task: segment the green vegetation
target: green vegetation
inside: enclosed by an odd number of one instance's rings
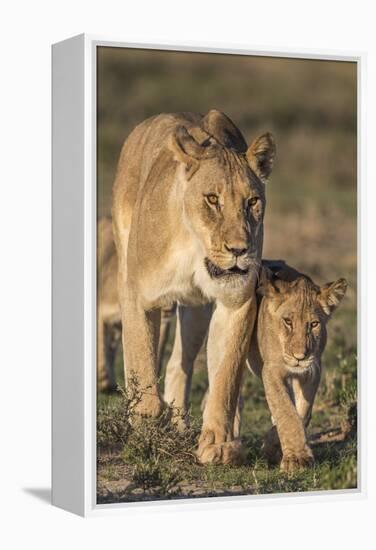
[[[161,112],[196,111],[204,113],[213,107],[222,110],[239,126],[248,141],[263,131],[272,130],[276,139],[278,156],[271,180],[267,188],[267,211],[265,221],[264,258],[284,258],[289,264],[308,274],[320,285],[343,276],[349,281],[349,288],[345,298],[329,325],[329,337],[324,359],[325,371],[315,405],[310,430],[316,461],[314,469],[291,475],[281,474],[277,468],[268,468],[261,453],[262,440],[271,423],[261,382],[250,374],[245,377],[242,435],[247,454],[247,463],[241,467],[218,466],[206,468],[195,463],[192,452],[201,420],[199,406],[207,385],[205,351],[201,352],[196,362],[192,390],[192,428],[182,437],[165,417],[134,426],[130,424],[133,399],[125,394],[98,395],[98,502],[223,494],[254,494],[357,487],[356,394],[357,385],[356,336],[356,66],[350,63],[257,57],[157,52],[105,48],[99,50],[98,65],[98,215],[109,214],[112,184],[122,143],[133,127],[147,117]],[[116,362],[118,384],[123,385],[122,360],[120,352]],[[172,330],[163,362],[168,360],[174,335]]]

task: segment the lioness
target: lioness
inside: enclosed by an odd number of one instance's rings
[[[320,380],[322,370],[321,359],[326,343],[326,324],[345,294],[348,283],[343,278],[319,287],[309,277],[298,272],[282,262],[265,262],[262,272],[261,283],[256,291],[261,295],[254,333],[252,337],[248,359],[248,364],[251,370],[262,377],[267,402],[271,412],[274,426],[267,435],[264,446],[265,452],[271,462],[280,462],[281,470],[290,471],[296,468],[310,465],[313,461],[313,454],[308,444],[305,430],[310,422],[313,404]]]
[[[248,148],[242,135],[229,118],[214,109],[205,116],[189,113],[159,115],[145,121],[135,128],[126,141],[121,153],[113,189],[113,217],[114,235],[119,259],[118,286],[122,320],[125,376],[136,375],[144,392],[138,408],[139,413],[154,416],[161,414],[163,403],[157,387],[157,348],[161,307],[170,306],[174,301],[195,305],[216,302],[216,308],[211,321],[208,340],[209,397],[205,410],[197,457],[203,462],[236,462],[241,454],[240,443],[234,440],[233,425],[243,367],[256,314],[255,288],[261,259],[265,202],[265,183],[271,171],[275,154],[275,143],[270,133],[258,137]],[[224,336],[221,349],[214,344]]]

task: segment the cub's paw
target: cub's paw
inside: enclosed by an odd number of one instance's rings
[[[215,439],[214,432],[208,431],[201,436],[198,449],[196,455],[199,462],[203,464],[222,464],[241,465],[244,461],[244,454],[241,442],[239,439],[220,443],[214,443]]]
[[[280,465],[280,469],[285,472],[290,473],[297,470],[302,469],[313,466],[314,462],[314,458],[311,449],[307,446],[303,451],[299,452],[288,451],[283,454],[282,460]]]

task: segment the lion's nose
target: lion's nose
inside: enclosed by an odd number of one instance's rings
[[[304,352],[294,352],[293,355],[296,360],[300,361],[304,359],[306,355],[306,353]]]
[[[233,248],[226,245],[225,246],[226,250],[232,253],[235,257],[239,257],[243,255],[247,252],[247,248]]]

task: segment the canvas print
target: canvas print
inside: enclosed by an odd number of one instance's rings
[[[97,503],[111,503],[220,496],[272,494],[352,489],[357,488],[357,64],[353,62],[109,47],[97,47]]]

